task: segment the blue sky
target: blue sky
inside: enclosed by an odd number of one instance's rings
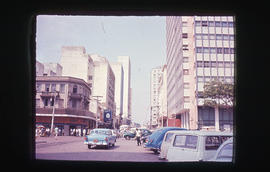
[[[55,16],[41,15],[37,17],[36,50],[36,57],[39,62],[50,62],[59,63],[61,54],[61,46],[85,46],[87,54],[97,54],[106,57],[110,62],[115,62],[118,56],[130,55],[131,61],[131,76],[132,98],[132,119],[136,122],[142,123],[147,119],[149,122],[150,90],[150,73],[152,68],[165,64],[166,60],[166,32],[165,17],[155,16],[149,16],[145,17],[137,16]]]

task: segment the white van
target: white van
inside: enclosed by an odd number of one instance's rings
[[[169,145],[168,147],[167,156],[167,160],[170,161],[205,161],[209,160],[213,158],[217,150],[222,143],[228,139],[233,136],[232,132],[228,132],[208,131],[197,131],[199,130],[194,131],[190,130],[192,131],[174,131],[174,135],[173,135]]]

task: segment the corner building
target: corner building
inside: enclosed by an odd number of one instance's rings
[[[215,119],[214,110],[213,108],[203,106],[203,100],[201,94],[205,83],[216,79],[229,83],[234,83],[234,61],[235,57],[234,48],[235,44],[234,35],[234,18],[231,16],[169,16],[166,18],[167,56],[167,90],[168,112],[169,118],[175,118],[180,120],[180,126],[189,129],[202,129],[205,127],[213,128],[218,121],[221,130],[228,127],[232,130],[233,120],[233,112],[232,108],[219,108],[219,120]]]

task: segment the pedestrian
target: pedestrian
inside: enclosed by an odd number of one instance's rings
[[[136,129],[136,134],[137,146],[141,145],[141,131],[137,129],[139,128],[136,128]]]
[[[86,129],[84,127],[83,132],[83,136],[87,135],[86,134]]]

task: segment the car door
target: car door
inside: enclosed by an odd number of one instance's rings
[[[160,158],[167,158],[168,147],[170,146],[174,133],[166,133],[162,142],[160,156]]]
[[[175,135],[174,139],[171,146],[170,146],[168,151],[167,156],[168,161],[198,161],[198,142],[199,140],[197,135]]]

